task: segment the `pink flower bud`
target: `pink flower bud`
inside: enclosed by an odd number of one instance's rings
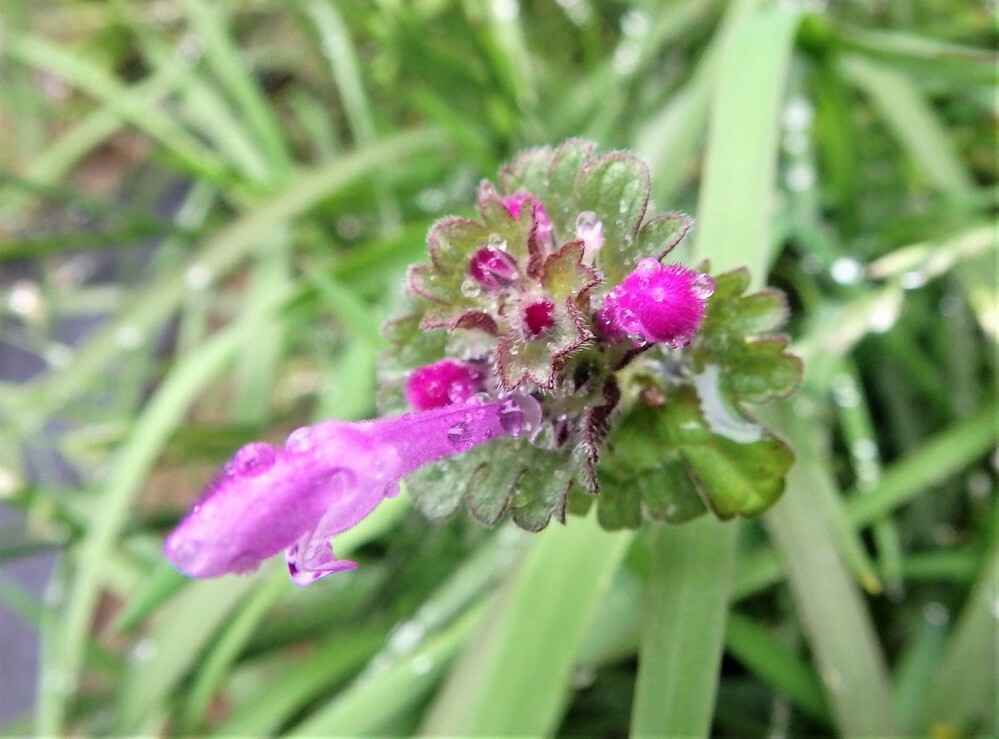
[[[531,339],[538,338],[554,325],[554,312],[555,306],[553,301],[545,296],[533,300],[523,305],[521,309],[522,323],[526,338]]]
[[[477,250],[472,256],[469,263],[469,274],[482,288],[490,292],[495,292],[512,284],[520,276],[515,260],[502,250],[491,246],[486,246]]]
[[[546,248],[552,247],[552,222],[544,206],[539,200],[534,200],[534,217],[537,229],[536,234],[539,243]],[[517,193],[503,198],[503,203],[507,210],[514,219],[518,218],[523,205],[531,195],[527,193]]]
[[[656,259],[647,258],[640,261],[636,269],[606,296],[604,304],[597,312],[596,319],[597,326],[603,334],[611,338],[631,337],[639,340],[682,346],[688,344],[698,330],[704,317],[706,301],[714,291],[714,281],[707,275],[676,264],[664,266]]]
[[[415,410],[427,410],[465,401],[473,395],[483,389],[484,377],[482,370],[470,363],[447,359],[436,363],[415,369],[410,374],[406,382],[405,392],[407,401]]]

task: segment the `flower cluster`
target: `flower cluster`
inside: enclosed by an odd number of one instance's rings
[[[779,337],[760,342],[732,329],[742,312],[753,311],[759,327],[781,322],[784,302],[770,294],[739,298],[746,284],[724,277],[725,297],[708,305],[717,283],[705,273],[663,259],[690,229],[691,219],[678,213],[646,217],[651,178],[643,162],[621,151],[597,157],[592,143],[574,139],[556,149],[530,150],[501,171],[498,184],[484,181],[477,192],[478,219],[446,217],[428,234],[429,262],[410,269],[410,311],[385,327],[391,346],[382,364],[383,400],[405,414],[357,423],[327,422],[295,431],[283,447],[252,443],[238,451],[166,542],[166,557],[189,576],[207,577],[252,571],[265,559],[284,551],[293,582],[304,584],[355,564],[334,557],[331,538],[361,521],[385,498],[396,494],[404,477],[417,505],[431,517],[445,517],[463,502],[475,517],[489,525],[506,513],[521,527],[537,531],[553,517],[563,522],[573,494],[596,495],[604,478],[620,482],[642,465],[679,482],[666,498],[636,478],[634,494],[617,485],[601,494],[600,522],[611,527],[639,524],[641,505],[652,518],[680,522],[712,508],[721,516],[755,513],[779,495],[787,460],[779,444],[763,433],[748,434],[733,448],[725,430],[751,423],[740,402],[762,373],[776,395],[790,390],[801,368],[785,355]],[[661,442],[643,457],[623,451],[608,465],[597,465],[612,427],[638,432],[633,448],[643,448],[642,433],[662,423]],[[711,456],[722,454],[728,468],[764,471],[762,492],[726,489],[710,484]],[[650,421],[640,407],[662,407]]]

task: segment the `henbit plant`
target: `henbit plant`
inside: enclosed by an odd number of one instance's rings
[[[564,525],[568,507],[584,514],[595,498],[602,526],[639,528],[644,518],[680,524],[712,510],[719,518],[759,515],[778,499],[793,457],[786,445],[750,416],[745,405],[782,399],[798,386],[801,362],[786,352],[787,337],[763,335],[786,320],[784,296],[773,290],[742,297],[749,281],[746,271],[711,277],[678,264],[661,264],[691,228],[690,218],[676,213],[651,217],[645,212],[652,180],[645,163],[621,151],[597,157],[594,144],[579,139],[522,154],[501,170],[500,190],[487,180],[478,188],[479,221],[461,218],[442,219],[429,230],[430,262],[409,271],[411,311],[390,323],[385,365],[386,396],[404,394],[413,412],[394,418],[353,423],[328,421],[292,432],[283,448],[256,442],[241,448],[166,543],[167,558],[185,573],[200,578],[255,571],[263,560],[284,550],[291,577],[300,585],[356,565],[333,556],[330,539],[362,522],[384,498],[397,496],[403,476],[418,507],[436,518],[447,518],[462,501],[479,521],[492,526],[507,512],[519,527],[538,532],[554,517]]]
[[[995,314],[994,20],[986,3],[947,0],[905,4],[845,2],[824,6],[760,0],[342,3],[320,0],[275,2],[4,0],[0,137],[0,492],[27,520],[0,533],[1,599],[42,636],[35,713],[5,726],[6,734],[438,735],[971,735],[995,733]],[[667,258],[717,280],[697,336],[684,351],[652,347],[612,374],[624,391],[596,464],[597,497],[586,492],[586,459],[571,460],[566,521],[529,534],[512,522],[483,527],[499,508],[535,526],[559,500],[521,510],[498,494],[477,505],[481,485],[452,489],[435,503],[409,482],[424,512],[455,515],[432,523],[406,493],[382,500],[364,522],[336,536],[336,556],[359,567],[300,588],[289,585],[285,563],[264,563],[256,575],[191,582],[163,561],[162,544],[222,458],[256,438],[277,451],[292,429],[418,409],[449,414],[445,401],[498,390],[480,355],[440,365],[446,351],[404,359],[414,323],[396,322],[387,342],[379,326],[415,308],[397,302],[405,265],[426,259],[427,228],[449,213],[472,219],[476,184],[517,152],[579,136],[633,152],[651,166],[650,214],[672,208],[695,215],[697,226]],[[719,313],[752,313],[764,283],[782,289],[792,310],[785,330],[808,370],[794,400],[755,411],[796,452],[783,497],[761,516],[720,522],[710,513],[681,524],[648,521],[670,509],[659,490],[690,490],[691,471],[737,469],[724,447],[673,434],[704,411],[698,398],[711,379],[696,358],[729,343]],[[647,342],[682,324],[624,315],[650,303],[631,289],[606,299],[639,265],[633,262],[590,289],[589,332],[611,323]],[[484,293],[513,278],[509,259],[481,249],[467,270]],[[32,591],[45,577],[14,583],[20,558],[46,550],[60,558],[44,599]],[[578,224],[584,255],[608,242],[607,216]],[[719,482],[772,494],[771,476],[730,475]],[[690,274],[664,264],[648,277],[682,287]],[[662,384],[661,367],[679,357],[692,373]],[[495,443],[556,456],[559,451],[507,436]],[[437,461],[409,476],[448,476]],[[548,323],[544,302],[529,323]]]

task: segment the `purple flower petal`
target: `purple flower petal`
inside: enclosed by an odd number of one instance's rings
[[[203,578],[253,571],[266,559],[284,550],[293,582],[303,585],[325,575],[355,567],[355,563],[335,558],[330,539],[365,519],[384,498],[396,496],[400,479],[419,467],[469,449],[501,435],[523,435],[537,425],[537,403],[527,395],[490,403],[454,405],[393,418],[353,423],[329,421],[292,432],[283,448],[256,442],[241,448],[210,484],[205,494],[167,539],[164,548],[167,558],[186,575]]]

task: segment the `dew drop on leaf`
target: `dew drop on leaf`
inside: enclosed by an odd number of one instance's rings
[[[489,236],[488,241],[489,246],[504,252],[508,250],[508,243],[501,235],[493,233]]]

